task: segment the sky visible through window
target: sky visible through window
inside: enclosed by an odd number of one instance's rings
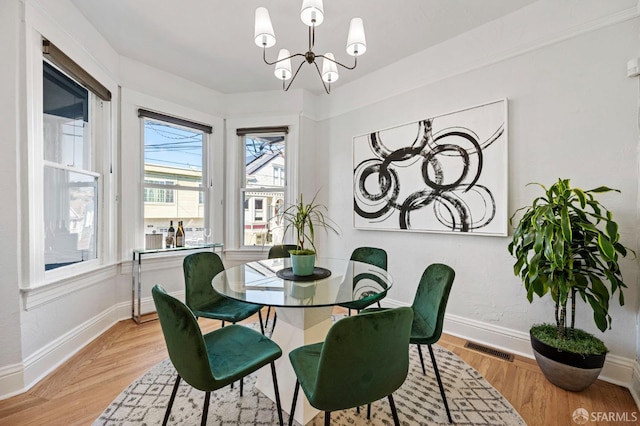
[[[202,171],[203,132],[196,131],[149,119],[144,119],[144,143],[145,147],[144,158],[146,164]],[[253,138],[247,137],[245,144],[245,166],[264,155],[277,155],[282,153],[284,136]]]
[[[193,170],[202,170],[203,140],[203,132],[196,131],[151,120],[144,119],[144,142],[145,146],[144,155],[145,164],[149,164]]]

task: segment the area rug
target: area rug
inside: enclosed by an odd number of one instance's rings
[[[473,368],[451,352],[437,345],[433,345],[454,425],[498,425],[513,426],[526,424],[510,403]],[[93,424],[93,426],[120,426],[131,425],[148,426],[161,425],[176,377],[176,372],[168,358],[152,368],[126,388],[107,408]],[[424,359],[427,375],[423,376],[416,348],[412,345],[410,351],[410,370],[404,385],[393,394],[401,425],[449,425],[428,353]],[[256,374],[245,377],[243,397],[239,396],[239,386],[227,387],[211,393],[207,426],[264,425],[278,425],[278,420],[275,403],[255,388]],[[200,425],[204,394],[182,381],[177,394],[168,425]],[[354,409],[332,412],[331,421],[332,426],[353,425],[387,426],[394,424],[387,398],[372,403],[370,421],[366,417],[366,406],[358,412]],[[324,414],[320,412],[308,425],[323,426]],[[283,408],[289,411],[292,401],[282,401]],[[285,424],[288,420],[287,412],[283,412]]]

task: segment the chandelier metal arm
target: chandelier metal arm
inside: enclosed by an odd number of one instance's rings
[[[289,83],[285,89],[285,80],[283,80],[283,89],[284,91],[288,91],[299,72],[302,66],[305,62],[305,60],[303,60],[298,67],[295,72]],[[299,55],[294,55],[292,56],[296,56],[300,55],[301,56],[305,56],[303,55],[297,54]]]
[[[356,68],[357,64],[357,56],[354,56],[354,65],[350,67],[339,62],[333,59],[327,57],[323,55],[316,55],[316,58],[322,58],[326,60],[328,60],[346,69],[352,70]]]
[[[296,56],[300,56],[304,57],[305,55],[300,53],[294,54],[288,57],[277,60],[276,60],[272,62],[267,61],[266,56],[266,47],[267,46],[263,45],[263,58],[264,62],[268,65],[273,65],[279,62],[296,57]]]
[[[327,85],[322,77],[322,74],[316,62],[314,62],[315,67],[317,71],[321,81],[327,94],[330,94],[330,82],[328,88]]]

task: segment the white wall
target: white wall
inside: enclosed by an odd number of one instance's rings
[[[33,74],[29,66],[32,53],[32,43],[37,46],[41,35],[49,39],[65,51],[111,90],[117,92],[113,79],[117,66],[118,56],[67,0],[51,0],[42,5],[36,1],[7,0],[0,4],[0,31],[6,53],[0,72],[1,80],[0,108],[3,132],[2,146],[6,161],[2,168],[2,174],[6,204],[2,211],[2,223],[13,224],[6,227],[6,244],[2,244],[3,283],[0,290],[0,319],[3,331],[0,335],[0,395],[11,395],[29,386],[112,324],[117,319],[112,315],[116,301],[114,289],[116,266],[105,265],[100,271],[40,289],[22,290],[30,287],[28,268],[29,207],[28,198],[28,158],[27,143],[29,135],[28,102],[34,95],[30,82]]]
[[[623,196],[607,195],[602,199],[616,214],[625,243],[637,249],[638,164],[637,81],[625,78],[625,61],[638,55],[638,14],[635,0],[598,1],[542,0],[510,16],[411,57],[333,91],[330,96],[316,97],[304,91],[225,95],[117,55],[68,0],[7,0],[0,2],[0,38],[5,41],[7,65],[0,67],[0,115],[4,138],[1,143],[7,160],[1,171],[7,207],[0,214],[0,223],[19,225],[6,227],[1,259],[3,281],[0,292],[0,398],[28,386],[116,320],[128,316],[130,295],[130,249],[138,243],[127,237],[128,221],[137,214],[131,184],[139,164],[139,128],[131,114],[137,106],[186,112],[214,122],[216,127],[225,127],[222,118],[244,122],[256,117],[298,116],[300,190],[306,194],[321,189],[320,198],[344,232],[342,239],[331,237],[321,243],[321,249],[347,256],[355,246],[371,244],[387,248],[395,283],[389,295],[389,304],[410,304],[422,269],[430,262],[447,262],[458,271],[444,328],[488,341],[502,334],[496,345],[525,344],[529,323],[550,318],[549,303],[528,304],[518,279],[512,275],[512,261],[506,250],[508,238],[365,231],[351,229],[352,136],[505,97],[509,98],[510,211],[527,203],[535,193],[524,184],[536,180],[548,183],[563,175],[582,188],[605,184],[622,189]],[[15,249],[23,244],[26,230],[21,209],[26,192],[24,174],[26,94],[21,13],[24,1],[32,10],[26,24],[50,37],[101,79],[123,87],[120,172],[129,173],[119,186],[121,222],[119,265],[108,265],[92,278],[80,277],[77,292],[67,293],[62,285],[33,295],[33,307],[25,312],[19,291],[21,260]],[[612,306],[613,330],[601,336],[610,347],[612,359],[626,368],[628,359],[638,358],[639,334],[628,332],[628,324],[636,324],[639,296],[637,260],[625,260],[622,268],[630,288],[625,307]],[[160,282],[176,292],[183,286],[179,258],[168,262],[150,262],[153,272],[144,278],[148,284]],[[580,312],[580,325],[595,332],[586,309]],[[234,143],[216,132],[218,142]]]
[[[638,21],[636,8],[610,19],[601,19],[596,26],[590,14],[597,2],[584,2],[586,13],[580,16],[586,24],[541,43],[536,23],[545,22],[540,15],[514,37],[512,20],[521,21],[521,15],[511,16],[436,47],[432,56],[426,51],[336,91],[323,107],[322,115],[330,117],[318,124],[318,143],[325,147],[317,153],[319,179],[329,190],[328,208],[344,230],[343,239],[330,239],[331,251],[345,255],[358,245],[382,246],[388,251],[394,283],[388,297],[399,304],[411,302],[421,273],[431,262],[443,262],[452,266],[457,274],[447,310],[450,319],[462,320],[468,332],[477,333],[465,337],[486,340],[492,338],[478,330],[492,328],[506,337],[488,342],[520,352],[529,350],[521,345],[532,322],[553,321],[553,310],[548,301],[529,304],[519,279],[512,272],[513,260],[507,252],[509,238],[352,230],[352,188],[344,183],[352,181],[351,149],[353,136],[504,98],[509,98],[509,205],[510,214],[537,195],[534,188],[524,186],[533,181],[550,184],[558,178],[571,178],[574,185],[585,189],[605,185],[620,189],[623,195],[607,194],[600,198],[616,215],[624,244],[638,251],[637,208],[638,183],[636,154],[638,141],[637,110],[637,81],[626,77],[626,61],[637,55]],[[600,336],[611,350],[610,359],[623,364],[629,382],[632,362],[636,357],[636,333],[629,333],[629,324],[635,324],[638,307],[638,267],[636,259],[622,261],[623,274],[629,287],[624,308],[612,302],[613,329],[602,335],[595,327],[587,307],[579,306],[578,325]],[[388,95],[389,76],[401,89],[394,95]],[[446,321],[445,330],[458,331],[456,321]],[[384,100],[371,99],[378,87],[382,87]],[[492,43],[497,43],[508,55],[492,51]],[[461,71],[445,78],[446,73],[459,64]],[[446,52],[453,65],[442,61],[441,52]],[[478,59],[472,67],[464,65],[469,57]],[[423,85],[422,70],[433,78]],[[558,5],[544,2],[557,15]],[[570,21],[575,22],[575,15],[560,13]],[[522,39],[531,41],[514,50]],[[513,40],[511,50],[505,40]]]
[[[3,130],[1,142],[5,163],[0,169],[0,179],[7,206],[16,206],[16,208],[0,208],[0,223],[12,225],[5,227],[5,243],[0,246],[0,268],[3,272],[3,278],[0,287],[0,323],[2,327],[0,334],[0,376],[5,376],[14,387],[21,379],[16,366],[22,361],[20,322],[20,297],[19,293],[20,269],[19,257],[15,255],[20,243],[21,221],[18,213],[21,200],[20,184],[18,179],[19,171],[20,146],[19,141],[22,130],[21,124],[20,107],[23,103],[20,90],[20,27],[21,6],[18,0],[0,2],[0,40],[3,40],[3,64],[0,68],[0,126]]]

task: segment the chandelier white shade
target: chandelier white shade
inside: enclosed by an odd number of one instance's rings
[[[358,56],[364,54],[366,50],[366,41],[363,22],[361,18],[352,18],[350,24],[346,48],[347,53],[352,56]]]
[[[290,52],[286,49],[280,49],[275,67],[274,73],[276,77],[283,80],[287,80],[291,79],[292,75],[291,67]]]
[[[324,17],[324,13],[322,0],[303,0],[300,17],[303,23],[308,26],[318,26],[323,23]]]
[[[347,40],[346,49],[347,54],[354,57],[354,66],[347,66],[336,60],[332,53],[327,53],[323,55],[315,54],[313,50],[315,43],[315,28],[324,22],[324,10],[322,0],[303,0],[300,15],[302,22],[308,26],[308,52],[291,54],[288,49],[280,49],[276,60],[270,63],[266,58],[266,49],[275,45],[276,41],[275,35],[268,10],[263,7],[258,7],[255,12],[255,22],[254,41],[258,46],[263,48],[263,59],[266,64],[275,65],[274,76],[282,81],[283,90],[287,91],[291,86],[302,66],[306,62],[314,65],[321,80],[326,93],[330,93],[331,84],[339,79],[338,66],[351,70],[357,66],[357,57],[365,53],[367,47],[363,21],[358,17],[351,19]],[[293,73],[290,60],[295,57],[302,57],[303,59]],[[323,59],[322,72],[316,61],[317,57]],[[292,80],[286,85],[285,80]]]
[[[324,82],[331,83],[337,81],[339,77],[338,71],[334,56],[332,53],[329,52],[324,55],[322,70],[322,78]]]
[[[255,12],[255,33],[254,31],[255,43],[259,46],[270,47],[275,45],[276,41],[274,32],[268,10],[263,7],[258,7]]]

